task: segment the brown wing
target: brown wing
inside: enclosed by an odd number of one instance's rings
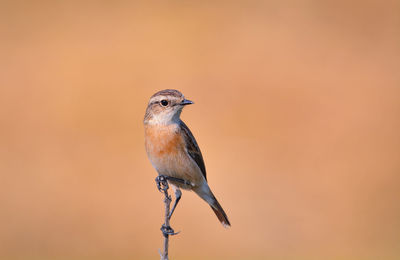
[[[207,180],[206,175],[206,171],[205,166],[201,152],[199,147],[193,135],[189,129],[183,121],[180,121],[181,125],[182,133],[185,139],[186,143],[186,147],[187,151],[190,156],[196,163],[200,169],[205,179]]]

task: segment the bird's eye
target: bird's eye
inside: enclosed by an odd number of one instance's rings
[[[168,105],[168,101],[166,100],[161,100],[161,102],[160,102],[162,106],[167,106]]]

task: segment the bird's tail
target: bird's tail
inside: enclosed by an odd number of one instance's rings
[[[204,183],[201,187],[200,189],[196,189],[195,192],[204,200],[208,203],[216,215],[218,219],[222,224],[223,226],[227,228],[231,226],[231,225],[225,212],[211,191],[207,183]]]
[[[225,212],[222,207],[216,199],[214,196],[214,202],[212,205],[210,204],[211,209],[213,210],[216,215],[218,219],[222,224],[223,226],[227,228],[231,226],[231,225]]]

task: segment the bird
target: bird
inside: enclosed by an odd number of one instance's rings
[[[205,165],[201,151],[192,133],[188,127],[180,118],[181,113],[184,107],[188,105],[194,104],[194,102],[186,99],[180,91],[173,89],[166,89],[157,92],[151,96],[147,106],[143,122],[145,135],[145,148],[149,159],[152,165],[156,170],[159,177],[165,177],[174,190],[175,196],[175,200],[168,217],[170,219],[182,195],[181,189],[186,190],[193,191],[211,207],[221,224],[226,228],[231,226],[230,222],[224,210],[213,194],[208,184]]]

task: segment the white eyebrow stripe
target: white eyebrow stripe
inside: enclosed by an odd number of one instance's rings
[[[153,97],[149,100],[149,104],[159,102],[164,99],[171,101],[179,100],[182,99],[174,96],[170,96],[158,95]],[[185,98],[183,97],[182,97],[183,99]]]
[[[167,97],[163,96],[156,96],[152,98],[151,98],[149,102],[149,103],[158,102],[162,100],[163,99],[167,99]]]

